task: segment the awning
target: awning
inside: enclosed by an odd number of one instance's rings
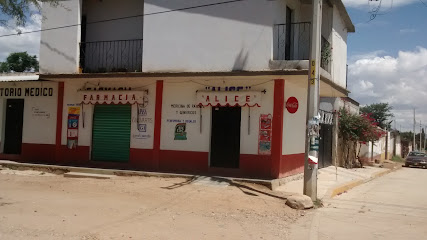
[[[197,104],[203,106],[238,106],[242,107],[246,106],[251,107],[260,107],[261,99],[261,92],[250,91],[228,92],[203,91],[202,91],[197,91]]]
[[[79,91],[79,98],[82,104],[87,104],[144,104],[144,91]]]

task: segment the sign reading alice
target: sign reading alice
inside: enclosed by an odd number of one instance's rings
[[[80,94],[81,102],[85,104],[142,104],[144,100],[143,98],[144,96],[143,91],[86,91],[81,91]]]
[[[253,107],[255,106],[260,107],[261,97],[261,92],[248,91],[232,92],[216,92],[208,91],[210,92],[203,91],[197,92],[198,105],[207,106],[242,106],[240,107],[246,106]]]

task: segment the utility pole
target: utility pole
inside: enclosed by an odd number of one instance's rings
[[[414,112],[413,121],[413,151],[417,150],[415,148],[416,144],[415,135],[416,126],[415,128],[416,123],[415,116],[415,107],[413,111]]]
[[[420,122],[420,140],[419,151],[423,150],[422,149],[422,130],[421,119]]]
[[[322,7],[323,0],[312,0],[313,14],[312,22],[311,26],[312,34],[310,51],[310,55],[308,80],[308,97],[307,120],[307,130],[306,149],[304,169],[304,184],[303,193],[311,198],[313,201],[317,200],[317,178],[318,162],[319,140],[319,121],[318,112],[319,104],[320,66],[321,44]]]
[[[423,151],[425,151],[426,147],[426,128],[424,128],[424,137],[423,138],[424,142],[424,146]]]

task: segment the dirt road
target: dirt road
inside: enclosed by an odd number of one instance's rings
[[[120,177],[108,180],[84,179],[71,179],[58,175],[44,174],[37,172],[14,176],[15,171],[0,171],[0,239],[71,239],[84,240],[107,239],[288,239],[288,227],[302,214],[287,207],[283,196],[256,185],[222,184],[200,184],[190,183],[188,179],[168,178]]]

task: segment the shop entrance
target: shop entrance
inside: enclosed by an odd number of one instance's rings
[[[93,123],[92,146],[92,160],[96,161],[119,162],[129,162],[131,127],[131,105],[95,105]]]
[[[4,154],[21,154],[22,139],[23,121],[24,99],[7,99],[6,106],[6,116],[5,131]]]
[[[333,126],[328,124],[320,124],[320,131],[319,152],[319,158],[318,167],[321,168],[325,168],[332,165],[332,146],[333,130]]]
[[[241,117],[241,107],[212,107],[211,151],[210,154],[210,167],[231,168],[239,168],[240,146]]]

